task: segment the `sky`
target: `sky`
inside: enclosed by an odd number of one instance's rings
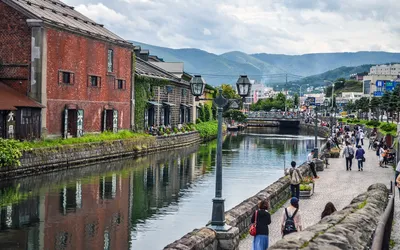
[[[77,10],[127,40],[132,40],[164,47],[177,48],[198,48],[213,53],[220,54],[231,51],[240,51],[248,53],[298,54],[328,52],[383,51],[400,52],[400,0],[218,0],[61,0],[70,5],[75,6]]]

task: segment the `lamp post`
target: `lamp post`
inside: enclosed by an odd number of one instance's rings
[[[225,213],[224,205],[224,201],[225,201],[222,197],[222,122],[223,108],[228,104],[229,100],[222,96],[222,89],[219,89],[218,95],[213,101],[217,108],[218,122],[217,146],[216,165],[216,177],[215,196],[212,201],[213,201],[212,212],[212,218],[209,227],[216,231],[225,231],[229,230],[230,226],[226,225],[225,222],[224,211]],[[204,79],[199,75],[195,75],[192,79],[190,83],[191,91],[192,95],[196,97],[196,100],[209,100],[207,99],[200,99],[199,97],[203,94],[206,83]],[[242,75],[237,82],[237,90],[240,96],[244,99],[250,92],[251,88],[251,84],[247,76]]]
[[[314,154],[314,158],[318,158],[318,117],[317,106],[315,106],[315,127],[314,131],[315,135],[315,143]]]

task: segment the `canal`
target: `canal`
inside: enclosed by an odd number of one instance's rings
[[[92,165],[87,167],[63,171],[16,180],[10,183],[2,183],[0,191],[0,249],[128,249],[143,250],[160,249],[194,229],[204,226],[210,220],[212,204],[210,200],[214,197],[215,179],[214,171],[216,147],[216,141],[191,147],[169,151],[135,159],[128,159]],[[305,161],[307,152],[315,146],[313,136],[303,136],[294,131],[287,131],[274,128],[250,129],[241,134],[228,134],[223,144],[223,196],[226,200],[225,207],[229,209],[263,189],[283,175],[284,166],[289,167],[292,160],[301,163]]]

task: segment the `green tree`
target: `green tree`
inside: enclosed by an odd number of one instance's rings
[[[240,122],[244,122],[246,119],[248,117],[239,110],[233,109],[231,109],[229,110],[223,114],[223,117],[226,118],[230,119],[230,121],[235,120],[233,121]]]
[[[381,98],[376,97],[372,97],[370,102],[369,106],[371,110],[374,114],[375,116],[379,118],[380,112],[381,102]]]
[[[213,120],[212,115],[212,109],[210,105],[206,104],[204,106],[204,120],[205,118],[204,122],[211,121]]]
[[[299,107],[300,101],[299,95],[296,93],[295,95],[294,93],[293,102],[294,106],[295,106]]]
[[[225,98],[232,99],[240,99],[241,97],[237,94],[235,89],[229,84],[222,84],[221,86],[222,90],[222,93]]]
[[[203,122],[207,121],[206,120],[205,110],[205,106],[202,104],[200,104],[200,108],[199,119]]]
[[[387,121],[385,122],[388,122],[388,112],[390,108],[389,107],[391,97],[391,93],[387,91],[386,90],[381,98],[382,111],[383,109],[386,112],[387,116]]]

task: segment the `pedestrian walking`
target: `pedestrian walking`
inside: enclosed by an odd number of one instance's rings
[[[383,162],[384,162],[385,150],[383,146],[379,145],[378,148],[377,153],[379,161],[379,165],[380,167],[384,167]]]
[[[364,139],[365,135],[362,129],[359,131],[360,138],[361,144],[363,147],[364,145]]]
[[[269,232],[268,225],[270,225],[271,221],[271,216],[269,212],[268,211],[269,206],[268,205],[268,200],[264,200],[259,203],[258,208],[253,214],[252,218],[251,219],[251,223],[255,223],[256,227],[256,235],[254,236],[253,243],[253,250],[265,250],[268,248],[269,242]]]
[[[383,157],[383,163],[382,161],[383,166],[386,166],[388,164],[388,160],[389,152],[390,151],[386,145],[383,147],[383,151],[384,150],[382,155]]]
[[[291,197],[295,197],[299,199],[300,189],[300,184],[303,179],[302,175],[299,169],[297,168],[296,167],[296,163],[297,162],[293,161],[291,163],[292,168],[290,169],[289,169],[291,193]]]
[[[364,158],[365,153],[364,149],[360,146],[362,145],[358,145],[357,148],[355,155],[355,157],[358,163],[358,171],[363,171],[363,163],[365,160],[365,156]]]
[[[395,174],[395,182],[397,182],[397,179],[400,174],[400,160],[397,164]],[[399,188],[399,195],[400,193],[400,186],[398,186]]]
[[[319,177],[316,172],[314,160],[315,159],[314,157],[314,153],[315,153],[314,149],[308,154],[307,159],[307,161],[309,165],[315,179],[318,179]]]
[[[355,145],[356,141],[355,133],[353,132],[351,135],[351,139],[350,140],[352,145]]]
[[[360,135],[359,131],[356,131],[355,133],[356,147],[359,145],[360,141]]]
[[[325,217],[330,215],[336,211],[337,211],[333,203],[332,202],[328,202],[325,207],[324,210],[321,215],[321,219],[323,219]]]
[[[299,210],[299,201],[296,197],[292,197],[290,201],[290,206],[286,208],[283,212],[282,218],[281,229],[282,236],[295,232],[302,231],[302,227],[301,216]]]
[[[352,160],[354,157],[354,150],[352,146],[347,142],[343,152],[343,157],[347,158],[346,159],[346,171],[351,171],[352,164]]]

